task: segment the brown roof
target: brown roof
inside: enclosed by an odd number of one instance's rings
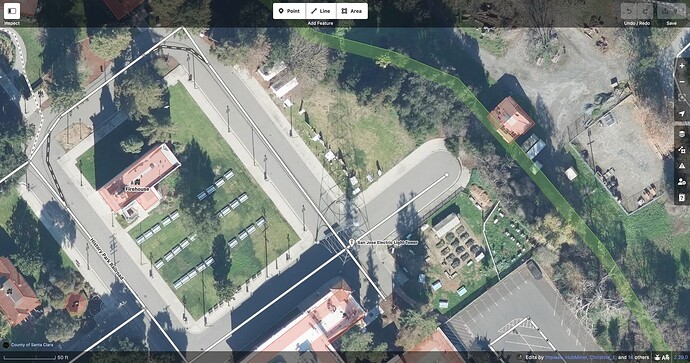
[[[10,260],[4,257],[0,257],[0,310],[13,326],[21,323],[36,308],[41,305],[33,290],[27,283],[23,276],[19,273]]]
[[[79,293],[72,293],[68,298],[66,304],[66,310],[71,313],[77,315],[84,313],[87,307],[87,299],[83,294]]]
[[[104,2],[119,21],[128,14],[134,9],[144,2],[144,0],[103,0]]]
[[[536,124],[530,117],[511,96],[508,96],[491,111],[489,119],[506,141],[510,143],[515,139],[524,134]]]
[[[465,361],[439,327],[433,334],[413,348],[403,354],[401,358],[398,362],[413,363],[426,362],[449,363],[465,363]]]

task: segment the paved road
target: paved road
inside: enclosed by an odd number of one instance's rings
[[[461,170],[457,160],[447,153],[438,152],[431,155],[367,203],[363,209],[368,213],[371,226],[397,208],[401,195],[419,192],[447,171],[450,176],[415,203],[415,209],[420,210],[453,184]],[[296,177],[312,199],[323,201],[321,208],[333,202],[330,195],[320,196],[321,181],[304,162],[304,158],[291,145],[286,134],[279,128],[260,102],[249,92],[237,73],[212,61],[229,87]],[[241,321],[271,296],[283,291],[290,284],[277,278],[255,293],[256,298],[250,299],[228,316],[199,334],[184,334],[184,325],[177,316],[171,316],[166,329],[181,350],[201,350],[227,333],[231,327]],[[57,167],[57,160],[64,152],[54,143],[50,159],[63,192],[71,209],[99,243],[109,252],[111,238],[107,223],[93,213],[88,201],[61,168]],[[252,131],[235,105],[231,104],[219,85],[203,65],[195,63],[196,80],[218,113],[224,116],[226,107],[230,107],[231,129],[243,142],[245,148],[251,150]],[[169,303],[160,298],[156,292],[156,283],[141,273],[136,262],[123,251],[116,240],[114,256],[118,268],[154,315],[165,310]],[[254,147],[258,166],[263,168],[263,155],[267,155],[267,174],[271,181],[279,186],[280,191],[294,211],[301,211],[301,205],[309,205],[303,196],[260,141],[255,137]],[[305,294],[292,293],[245,328],[254,332],[267,328],[267,324],[291,309],[297,299]],[[301,277],[330,256],[322,246],[316,246],[314,252],[305,252],[307,263],[296,265],[283,275],[285,279]],[[377,266],[371,266],[379,282],[388,294],[392,290],[392,275],[394,266]],[[92,268],[106,285],[113,283],[115,279],[108,266],[100,259],[92,256],[89,260]],[[73,119],[89,117],[101,112],[100,100],[92,99],[73,112]],[[319,223],[316,213],[311,207],[306,209],[307,228],[315,232]],[[340,270],[337,259],[323,272],[314,277],[326,281]],[[73,248],[82,256],[86,256],[87,240],[78,232]],[[385,236],[395,229],[395,217],[372,235],[375,239]],[[45,146],[34,161],[43,175],[49,175],[45,157]],[[47,202],[51,197],[44,186],[37,184],[33,189],[40,201]],[[340,210],[325,212],[329,222],[339,220]],[[240,341],[228,341],[234,349],[241,349],[252,342]],[[186,59],[186,53],[179,51],[169,51],[171,55],[181,60]],[[305,292],[317,284],[308,283],[304,285]],[[61,123],[55,130],[60,130],[66,126],[66,118]],[[360,253],[362,260],[366,260],[368,253]],[[367,281],[360,276],[351,280]],[[361,291],[366,291],[366,284],[361,284]],[[223,344],[217,349],[228,349]],[[243,336],[240,331],[235,337]],[[123,295],[123,301],[130,301]]]

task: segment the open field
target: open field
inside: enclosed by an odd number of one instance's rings
[[[26,71],[29,81],[33,83],[37,81],[42,75],[41,69],[43,60],[42,55],[44,48],[39,39],[40,28],[22,27],[13,28],[25,43],[27,53],[25,56],[26,66],[25,64]]]
[[[250,198],[232,213],[221,220],[220,232],[226,241],[236,236],[238,232],[264,214],[268,225],[267,234],[268,262],[272,261],[287,250],[288,238],[294,243],[298,241],[298,237],[246,170],[227,144],[218,134],[210,122],[181,84],[169,87],[171,116],[175,129],[173,141],[185,146],[195,139],[208,155],[215,175],[219,176],[232,167],[235,175],[213,194],[214,210],[218,210],[245,191]],[[261,227],[231,250],[232,264],[228,277],[234,284],[240,285],[266,265],[266,248]],[[175,292],[181,300],[184,295],[187,308],[195,318],[200,317],[205,310],[219,301],[213,288],[212,269],[206,269],[202,279],[199,275]],[[170,285],[185,273],[211,254],[212,237],[200,237],[174,259],[166,263],[159,271]],[[182,222],[183,217],[169,225],[142,245],[143,253],[155,262],[186,237],[194,232],[186,228]],[[129,232],[135,238],[175,210],[179,209],[179,198],[175,197],[174,185],[181,172],[177,171],[161,184],[162,194],[172,195],[163,204],[152,211],[148,218],[142,221]],[[126,136],[123,131],[117,135]],[[111,142],[118,145],[119,140]]]
[[[384,173],[415,149],[415,142],[400,123],[394,109],[390,106],[372,104],[367,106],[358,104],[356,96],[350,92],[339,90],[323,84],[319,84],[310,89],[301,91],[304,102],[305,115],[298,115],[299,105],[293,106],[292,115],[290,109],[283,109],[288,119],[293,118],[296,131],[339,183],[344,180],[340,164],[336,161],[328,164],[324,156],[328,149],[318,141],[311,140],[315,135],[312,128],[323,135],[323,141],[336,154],[341,150],[349,168],[356,170],[358,179],[366,187],[367,183],[365,177],[369,174],[376,178],[377,160]]]

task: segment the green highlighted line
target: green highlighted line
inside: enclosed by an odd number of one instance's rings
[[[396,52],[371,45],[323,33],[304,27],[300,27],[296,28],[304,38],[313,42],[322,44],[331,48],[375,60],[385,59],[389,64],[417,74],[453,90],[461,101],[474,113],[489,131],[532,179],[567,222],[571,224],[576,232],[580,236],[599,259],[604,269],[608,271],[621,296],[637,320],[655,350],[670,350],[621,270],[604,245],[545,175],[535,167],[533,162],[519,146],[514,143],[508,144],[497,132],[488,119],[489,112],[464,83],[456,77]],[[270,9],[270,0],[265,0],[268,4]],[[538,170],[535,174],[531,170]]]

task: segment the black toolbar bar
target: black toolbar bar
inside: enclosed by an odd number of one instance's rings
[[[4,26],[19,27],[139,27],[143,25],[155,27],[172,27],[219,28],[314,26],[314,19],[326,19],[334,26],[361,27],[416,27],[533,28],[556,27],[598,28],[607,27],[683,27],[689,24],[686,4],[681,2],[613,0],[601,0],[593,2],[562,0],[443,1],[412,0],[403,2],[394,0],[355,1],[344,3],[327,0],[316,0],[308,2],[296,2],[280,0],[210,0],[187,2],[164,0],[96,0],[85,2],[77,0],[43,1],[3,0]]]

